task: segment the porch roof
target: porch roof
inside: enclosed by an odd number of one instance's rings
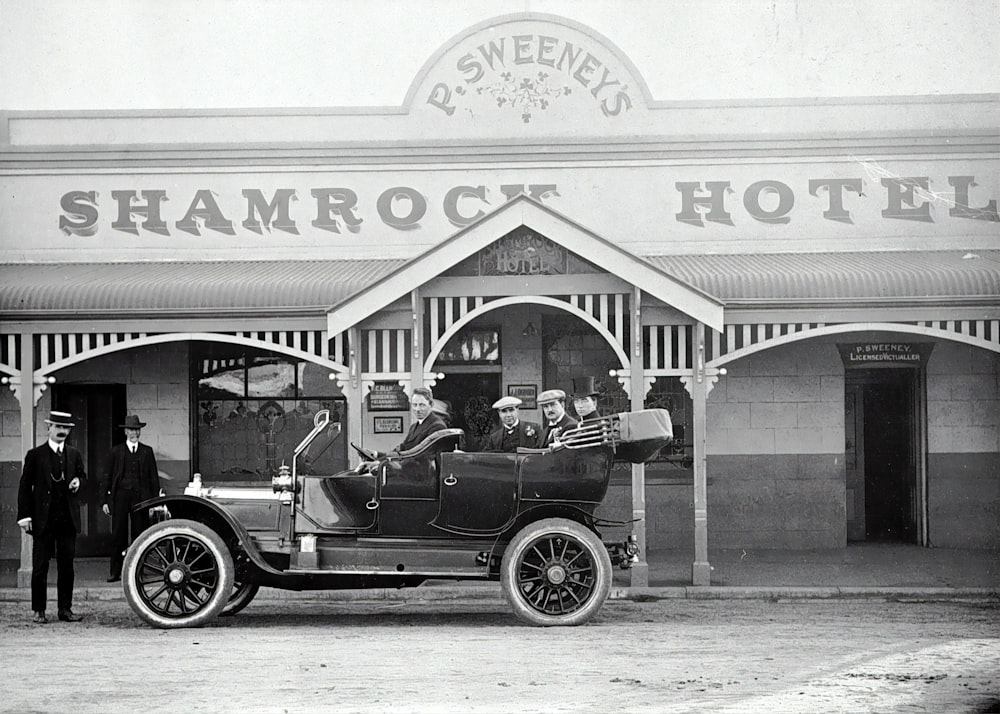
[[[645,257],[650,263],[722,301],[729,307],[741,304],[772,306],[835,300],[852,301],[883,301],[996,302],[1000,296],[1000,250],[944,250],[940,251],[806,253],[717,255],[670,255]]]
[[[207,316],[233,314],[267,316],[298,314],[323,315],[334,305],[350,299],[407,264],[403,259],[366,259],[362,260],[66,263],[0,264],[0,320],[26,320],[31,318],[187,315]],[[676,255],[645,257],[651,266],[729,306],[751,304],[760,307],[835,300],[878,303],[882,300],[1000,305],[1000,250],[867,252],[802,254]]]

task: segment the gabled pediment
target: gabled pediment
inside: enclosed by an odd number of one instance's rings
[[[723,325],[723,306],[721,302],[655,267],[645,260],[596,235],[549,208],[525,196],[519,196],[399,268],[364,290],[333,306],[328,313],[328,334],[339,334],[423,285],[446,273],[472,269],[483,270],[482,259],[496,261],[496,246],[505,246],[522,234],[542,247],[554,246],[565,252],[553,251],[553,260],[563,260],[563,267],[597,266],[714,329],[721,330]]]

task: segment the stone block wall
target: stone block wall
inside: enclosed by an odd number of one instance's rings
[[[934,547],[1000,549],[1000,355],[959,343],[939,342],[931,354],[927,369],[928,507],[929,540]]]

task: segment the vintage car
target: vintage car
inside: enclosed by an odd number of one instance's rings
[[[595,518],[595,510],[605,496],[614,460],[645,462],[672,440],[670,416],[662,409],[615,414],[565,432],[559,442],[547,449],[522,449],[517,453],[462,452],[464,432],[458,429],[439,430],[413,449],[379,459],[354,446],[364,460],[377,462],[371,471],[324,472],[323,455],[341,431],[327,409],[315,414],[312,431],[296,446],[290,467],[283,464],[269,488],[205,487],[197,473],[182,495],[155,498],[138,506],[154,509],[159,518],[136,538],[127,551],[122,584],[128,603],[142,619],[156,628],[199,627],[219,615],[232,615],[246,606],[262,586],[293,590],[411,587],[432,579],[497,581],[517,617],[533,625],[576,625],[586,622],[601,608],[611,588],[613,564],[627,569],[639,552],[633,535],[619,543],[602,543],[599,526],[629,524]]]

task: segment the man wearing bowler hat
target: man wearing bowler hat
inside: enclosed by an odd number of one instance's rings
[[[543,448],[550,446],[559,436],[567,430],[577,426],[577,421],[570,417],[565,410],[566,393],[560,389],[550,389],[542,392],[539,396],[537,402],[542,410],[545,421],[539,442],[539,446]]]
[[[77,623],[81,618],[72,612],[76,535],[81,529],[79,496],[86,478],[82,457],[79,451],[65,443],[75,422],[72,413],[52,410],[45,421],[48,432],[47,442],[28,451],[26,455],[18,492],[17,523],[25,532],[33,536],[31,590],[31,602],[34,623],[46,624],[47,577],[50,559],[54,556],[57,564],[57,592],[58,620]]]
[[[488,435],[482,450],[486,452],[497,452],[516,453],[519,447],[536,448],[538,441],[539,429],[538,425],[527,422],[522,422],[519,418],[519,408],[522,404],[521,400],[515,397],[508,396],[497,400],[492,406],[498,413],[500,420],[500,427]]]
[[[580,378],[574,378],[573,383],[574,387],[572,396],[574,409],[581,423],[602,418],[598,409],[598,399],[600,394],[595,385],[594,376]]]
[[[131,522],[131,537],[135,539],[149,524],[147,511],[131,512],[136,504],[161,494],[158,470],[153,450],[150,446],[139,442],[141,430],[146,424],[135,414],[126,416],[123,424],[119,425],[124,431],[127,440],[112,447],[110,462],[102,480],[101,489],[101,499],[103,512],[112,518],[112,551],[108,582],[120,581],[123,562],[123,555],[129,544]]]

